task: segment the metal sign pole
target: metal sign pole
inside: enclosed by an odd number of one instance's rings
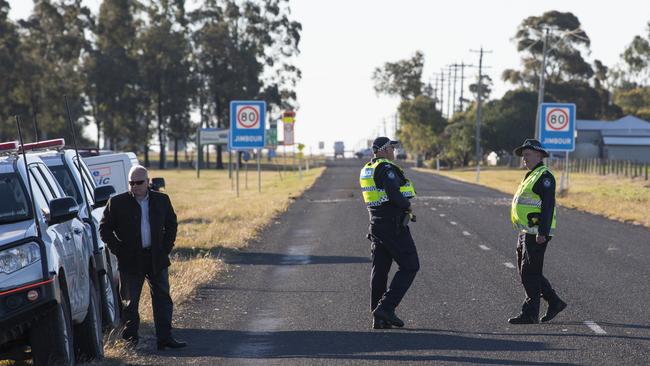
[[[236,171],[236,196],[239,197],[239,174],[240,168],[239,155],[239,151],[237,151]]]
[[[257,152],[257,162],[258,180],[258,192],[262,193],[261,192],[261,156],[262,152],[260,148]]]
[[[200,178],[200,167],[202,151],[201,150],[201,141],[200,139],[201,127],[197,128],[196,151],[196,160],[195,158],[196,169],[197,179]]]
[[[245,189],[248,190],[248,161],[245,161],[244,166],[245,164]]]

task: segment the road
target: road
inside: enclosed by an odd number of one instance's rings
[[[517,314],[524,296],[515,267],[515,236],[509,224],[510,197],[496,191],[424,173],[407,170],[419,194],[413,205],[419,221],[411,226],[420,256],[421,270],[397,312],[407,324],[404,329],[372,330],[369,309],[369,243],[366,238],[367,214],[358,190],[359,161],[348,160],[331,164],[321,178],[263,233],[262,237],[245,251],[224,258],[231,266],[227,274],[200,288],[197,297],[175,311],[176,336],[191,343],[187,350],[151,352],[142,363],[160,365],[286,365],[449,364],[530,365],[641,365],[650,363],[650,321],[648,315],[650,271],[650,230],[559,207],[558,230],[546,253],[545,274],[570,306],[549,324],[514,326],[507,323],[507,318]]]

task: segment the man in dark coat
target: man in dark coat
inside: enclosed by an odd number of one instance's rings
[[[174,340],[171,334],[173,305],[170,293],[168,270],[170,264],[169,255],[174,245],[177,231],[177,220],[170,199],[166,194],[150,190],[147,170],[141,166],[133,166],[129,173],[129,191],[112,197],[108,202],[103,214],[99,229],[101,238],[117,258],[120,275],[120,290],[124,303],[123,315],[125,320],[125,328],[121,336],[134,347],[138,342],[139,317],[138,308],[144,280],[147,279],[151,290],[153,311],[158,350],[186,347],[186,343]]]

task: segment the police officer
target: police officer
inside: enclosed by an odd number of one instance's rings
[[[404,322],[395,315],[395,310],[411,285],[419,268],[418,254],[408,226],[408,221],[415,221],[415,217],[412,213],[409,199],[415,197],[416,193],[411,182],[405,178],[403,170],[394,163],[394,149],[400,143],[384,137],[379,137],[374,140],[372,148],[375,157],[360,170],[360,183],[363,197],[369,211],[370,223],[368,238],[371,242],[372,263],[371,280],[371,310],[373,314],[373,329],[379,329],[404,326]],[[388,276],[393,260],[399,267],[387,289]]]
[[[543,274],[543,267],[544,255],[548,244],[554,234],[556,226],[555,197],[555,188],[556,184],[554,176],[543,162],[543,158],[548,157],[548,153],[539,141],[534,139],[526,139],[523,144],[514,150],[515,155],[523,157],[523,162],[529,171],[520,184],[513,198],[511,208],[511,219],[513,226],[518,233],[517,253],[518,267],[519,272],[526,296],[519,315],[507,320],[512,324],[533,324],[538,323],[540,297],[548,302],[548,308],[546,313],[541,319],[542,323],[551,320],[560,312],[566,308],[567,304],[559,297]]]

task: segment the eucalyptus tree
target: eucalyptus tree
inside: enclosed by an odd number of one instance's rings
[[[416,51],[414,55],[410,58],[393,62],[387,62],[381,67],[377,67],[373,72],[372,79],[374,83],[374,89],[377,94],[384,94],[392,96],[399,96],[402,100],[411,99],[423,94],[423,88],[422,75],[424,63],[424,54],[420,51]]]
[[[19,82],[17,71],[17,65],[21,63],[19,49],[20,40],[16,24],[8,18],[10,8],[9,3],[5,0],[0,0],[0,76],[0,90],[3,90],[0,94],[0,141],[5,141],[9,139],[13,139],[15,135],[15,130],[10,122],[13,114],[23,114],[26,110],[25,106],[20,104],[14,96]]]
[[[151,0],[145,6],[147,21],[138,37],[139,67],[141,85],[144,93],[148,94],[149,102],[147,109],[150,115],[155,116],[156,121],[155,132],[157,136],[160,150],[159,165],[161,169],[165,168],[167,140],[170,135],[178,139],[185,139],[190,128],[181,128],[177,125],[190,124],[189,115],[192,97],[191,82],[190,43],[185,26],[186,22],[184,8],[184,1]],[[150,126],[146,122],[146,132],[149,133]]]
[[[84,59],[84,71],[87,75],[86,92],[98,132],[97,138],[98,148],[103,135],[106,146],[112,149],[136,151],[142,151],[142,142],[146,143],[150,137],[146,133],[140,115],[144,97],[139,91],[139,80],[136,43],[137,28],[139,23],[135,16],[138,4],[132,0],[104,0],[100,7],[96,25],[93,29],[95,36],[95,46]]]
[[[21,103],[29,107],[32,113],[38,116],[40,137],[70,137],[64,103],[64,94],[68,97],[78,135],[81,136],[81,129],[86,120],[76,118],[84,114],[85,99],[83,95],[84,82],[84,74],[80,72],[81,66],[81,59],[90,47],[85,30],[90,28],[93,21],[91,11],[81,4],[81,0],[63,1],[37,0],[34,6],[34,11],[27,20],[20,20],[21,32],[20,52],[22,56],[21,61],[17,66],[17,76],[21,82],[14,97]]]

